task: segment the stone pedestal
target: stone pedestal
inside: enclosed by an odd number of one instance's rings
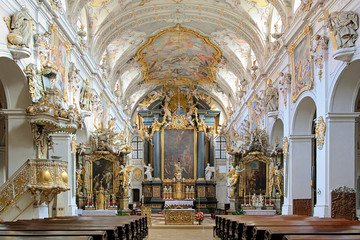
[[[119,202],[119,212],[123,212],[128,213],[132,211],[129,208],[129,197],[127,196],[123,197],[120,197]]]

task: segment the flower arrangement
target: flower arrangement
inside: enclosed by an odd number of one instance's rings
[[[195,220],[197,221],[200,226],[203,220],[204,220],[204,216],[203,212],[199,211],[200,212],[197,212],[195,216]]]
[[[164,207],[164,209],[171,209],[170,205],[166,204]]]

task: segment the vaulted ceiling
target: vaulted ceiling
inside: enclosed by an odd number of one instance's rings
[[[150,37],[154,36],[167,29],[173,28],[178,24],[182,27],[194,32],[202,37],[208,37],[210,43],[221,50],[221,56],[214,72],[215,78],[213,82],[200,85],[198,89],[210,95],[217,102],[216,106],[223,111],[228,107],[235,108],[239,100],[238,94],[244,79],[250,81],[251,77],[250,69],[255,59],[260,68],[265,65],[269,55],[270,45],[274,40],[270,35],[275,32],[275,24],[280,31],[284,31],[294,11],[294,0],[90,0],[68,0],[66,3],[67,13],[78,26],[84,24],[87,32],[87,43],[89,52],[106,73],[106,79],[113,90],[118,89],[120,101],[125,109],[131,115],[145,96],[159,86],[159,82],[150,82],[144,81],[144,65],[140,63],[137,54],[140,48],[147,44]],[[147,59],[149,64],[157,64],[156,55],[163,61],[168,57],[169,51],[158,51]],[[208,45],[205,41],[201,43],[195,40],[196,44],[188,45],[189,49],[198,44]],[[171,48],[171,41],[167,41],[165,46]],[[178,68],[174,73],[174,79],[179,73]],[[153,49],[149,48],[146,54],[151,54]],[[184,57],[185,51],[181,53],[183,60],[190,56]],[[158,43],[157,48],[166,47]],[[194,72],[187,73],[193,76]],[[165,65],[170,69],[169,65]]]

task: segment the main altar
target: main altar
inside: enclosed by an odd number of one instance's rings
[[[138,129],[142,138],[145,143],[145,148],[149,154],[144,156],[145,164],[153,167],[154,176],[150,179],[148,178],[143,181],[143,200],[145,205],[149,205],[154,212],[162,210],[168,201],[185,201],[192,202],[192,207],[207,213],[214,212],[217,206],[217,202],[215,192],[215,182],[212,176],[212,172],[214,172],[214,151],[213,140],[218,133],[220,112],[213,110],[209,104],[210,97],[198,94],[196,87],[185,89],[164,86],[148,96],[148,98],[144,100],[143,109],[138,111],[137,121]],[[180,206],[183,210],[186,206]]]

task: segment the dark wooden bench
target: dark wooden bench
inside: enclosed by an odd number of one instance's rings
[[[41,236],[41,238],[48,236],[67,236],[78,237],[82,236],[91,237],[91,239],[98,240],[107,239],[106,232],[107,231],[50,231],[30,230],[11,230],[7,231],[0,231],[0,236],[37,236]]]
[[[293,215],[273,215],[269,216],[265,215],[266,216],[260,215],[223,215],[221,216],[217,216],[216,221],[215,229],[214,231],[219,238],[223,239],[242,239],[244,224],[247,222],[260,221],[258,220],[265,221],[272,221],[276,220],[280,221],[287,220],[285,221],[292,220],[318,219],[320,218],[314,217],[301,216]]]
[[[327,226],[295,226],[273,227],[266,227],[265,234],[262,239],[271,240],[282,240],[285,235],[360,235],[360,226],[346,226],[332,225]],[[254,227],[256,229],[259,227]]]
[[[117,232],[117,228],[113,226],[90,226],[78,225],[70,224],[72,225],[62,224],[40,224],[35,222],[31,224],[32,223],[22,224],[18,223],[14,222],[16,223],[6,223],[0,224],[0,231],[18,230],[27,231],[31,230],[44,231],[106,231],[106,233],[107,239],[112,240],[117,240],[118,238]]]
[[[347,220],[343,219],[344,220],[338,219],[327,218],[319,219],[311,219],[296,220],[292,220],[280,221],[276,220],[268,221],[252,221],[254,222],[249,221],[243,224],[243,235],[242,239],[263,239],[265,232],[266,227],[286,226],[292,226],[296,227],[311,226],[337,226],[341,225],[345,226],[356,225],[360,225],[360,223]],[[256,232],[254,231],[254,227],[258,227]]]
[[[283,238],[283,240],[307,240],[311,239],[324,240],[351,240],[358,240],[360,239],[360,235],[285,235]]]
[[[41,240],[91,240],[94,239],[90,236],[43,236],[42,235]],[[0,236],[0,240],[38,240],[40,239],[39,236]]]
[[[147,218],[144,216],[114,216],[110,217],[98,216],[72,216],[68,217],[59,217],[48,219],[41,220],[46,221],[50,220],[52,222],[62,222],[64,221],[68,223],[71,222],[82,222],[88,224],[98,224],[99,222],[106,225],[112,225],[118,227],[118,231],[119,239],[144,239],[148,234]]]

